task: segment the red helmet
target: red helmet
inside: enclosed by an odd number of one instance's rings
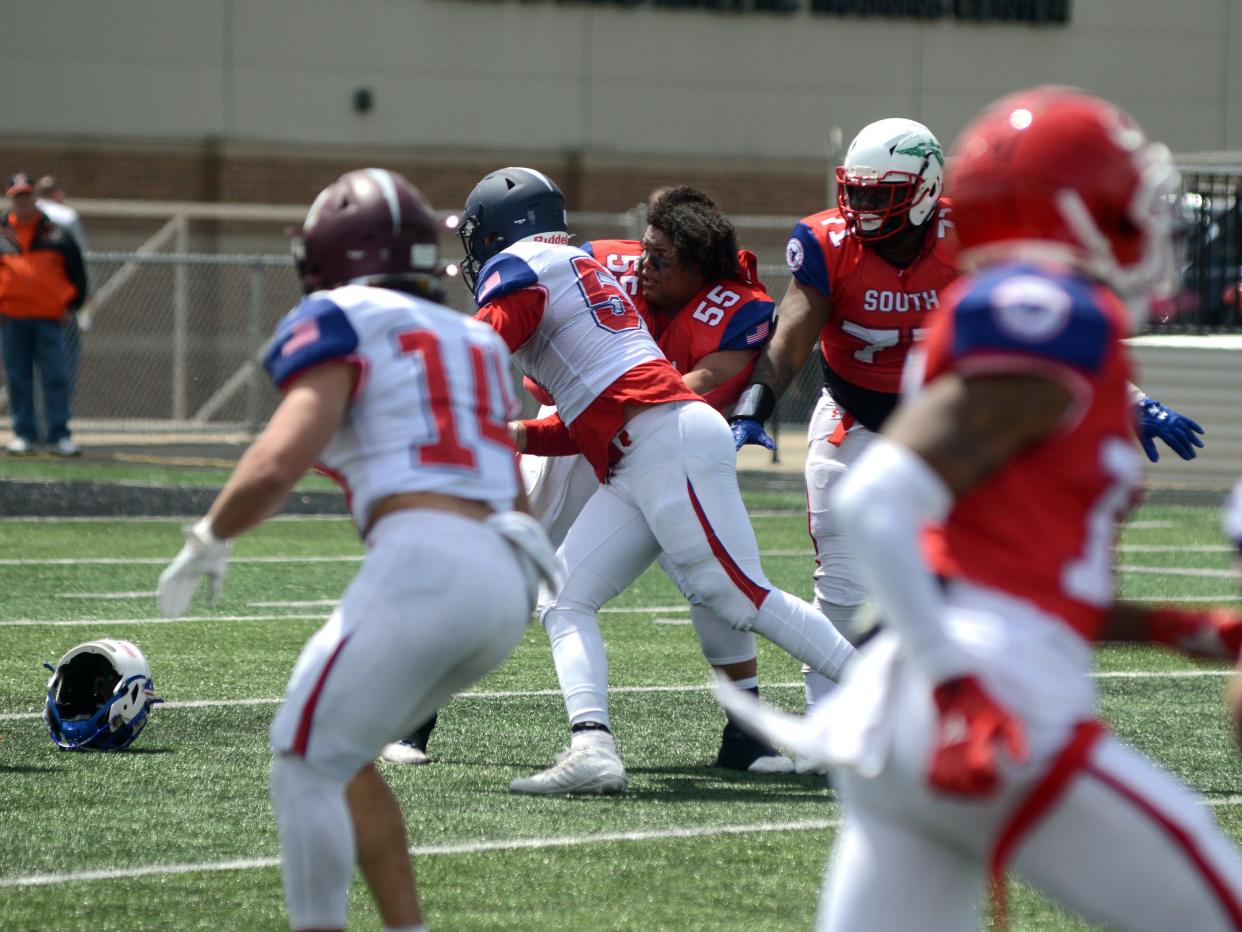
[[[365,284],[400,283],[422,293],[435,292],[442,271],[439,260],[437,215],[423,194],[401,175],[384,169],[370,168],[348,172],[320,192],[310,208],[300,234],[293,239],[293,253],[305,293],[353,282]]]
[[[1076,89],[1050,86],[1019,91],[988,106],[958,137],[947,168],[946,193],[954,203],[954,220],[961,247],[960,262],[964,268],[1018,258],[1050,260],[1074,265],[1113,287],[1129,303],[1139,322],[1146,317],[1147,298],[1176,282],[1172,248],[1174,201],[1179,178],[1165,146],[1149,142],[1139,125],[1117,106]]]

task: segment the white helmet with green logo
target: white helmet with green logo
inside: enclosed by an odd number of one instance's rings
[[[944,154],[939,141],[927,127],[915,121],[902,118],[887,118],[872,123],[862,129],[850,144],[843,164],[837,168],[838,205],[852,232],[869,240],[885,239],[909,227],[923,225],[932,213],[943,188]]]

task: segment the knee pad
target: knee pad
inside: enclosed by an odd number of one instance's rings
[[[754,659],[756,655],[756,644],[753,632],[734,628],[719,618],[706,605],[691,603],[690,612],[691,621],[699,640],[704,657],[712,666],[722,666]]]
[[[705,609],[728,626],[741,632],[750,632],[760,608],[753,602],[746,592],[733,581],[717,560],[713,559],[680,568],[689,587],[698,597]],[[766,579],[753,580],[756,585],[764,587],[760,592],[765,596],[770,586]]]
[[[348,892],[356,860],[355,840],[343,783],[314,769],[300,756],[278,753],[273,762],[270,774],[270,792],[278,823],[282,854],[282,874],[291,928],[346,928]]]

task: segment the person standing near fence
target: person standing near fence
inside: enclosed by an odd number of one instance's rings
[[[84,258],[88,250],[88,246],[78,211],[64,203],[65,191],[62,183],[55,175],[45,175],[35,184],[36,205],[50,220],[70,234]],[[68,316],[65,322],[64,333],[65,351],[71,407],[75,390],[81,351],[81,333],[89,329],[92,313],[88,300],[84,300],[82,307],[75,313]],[[86,278],[86,295],[91,294],[89,269],[84,262],[84,271]]]
[[[7,448],[11,455],[33,454],[40,437],[34,402],[34,372],[38,370],[45,401],[46,439],[50,453],[62,456],[76,456],[81,452],[70,436],[70,380],[67,371],[63,328],[68,315],[80,307],[88,290],[82,254],[72,235],[49,219],[36,205],[33,179],[21,171],[8,178],[5,189],[11,207],[0,223],[0,308],[5,376],[9,395],[14,438]]]

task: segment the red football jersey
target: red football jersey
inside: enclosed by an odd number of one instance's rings
[[[830,299],[832,311],[819,339],[828,381],[838,405],[874,430],[895,403],[905,359],[911,347],[921,339],[933,313],[940,308],[944,289],[957,277],[956,244],[948,201],[942,199],[928,222],[930,229],[922,252],[910,266],[899,268],[886,261],[850,231],[837,208],[806,217],[796,226],[787,246],[787,263],[795,279]],[[868,392],[884,393],[893,397],[867,405]]]
[[[642,297],[637,267],[642,248],[638,241],[619,240],[596,241],[584,244],[583,248],[617,277],[645,319],[659,347],[681,374],[694,370],[703,358],[717,352],[740,350],[754,350],[754,358],[742,371],[710,392],[707,400],[719,409],[731,406],[748,383],[760,350],[771,337],[775,303],[765,290],[757,275],[757,256],[748,250],[739,250],[740,277],[711,283],[690,299],[678,313],[670,316],[651,311]]]
[[[1055,379],[1070,389],[1075,401],[1059,429],[1007,463],[957,499],[943,527],[929,531],[925,540],[934,571],[945,577],[962,577],[1018,596],[1065,620],[1085,637],[1093,640],[1114,597],[1112,555],[1118,521],[1131,506],[1142,472],[1136,446],[1128,389],[1131,367],[1122,340],[1129,328],[1127,311],[1117,296],[1103,286],[1069,272],[1025,265],[1006,265],[958,282],[945,295],[945,307],[933,323],[926,347],[925,385],[950,370],[967,375],[1031,373]]]

